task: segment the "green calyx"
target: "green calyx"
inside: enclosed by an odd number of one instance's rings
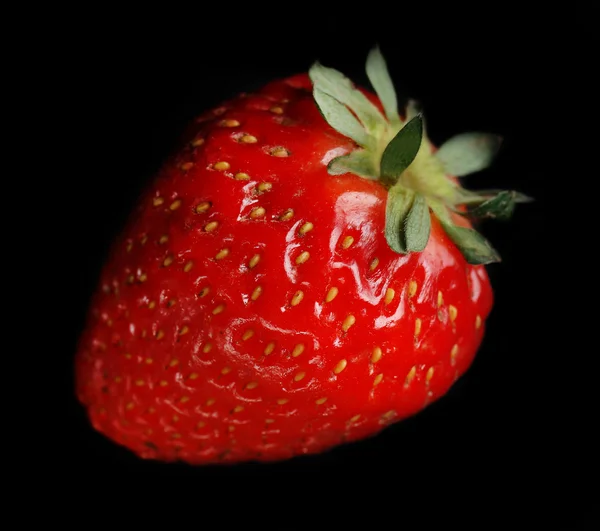
[[[390,247],[399,254],[424,251],[430,235],[432,214],[437,218],[446,233],[471,264],[484,264],[501,261],[499,255],[484,237],[474,230],[458,226],[453,221],[452,212],[476,221],[489,218],[509,219],[516,203],[531,201],[528,197],[513,191],[492,190],[476,192],[467,190],[453,179],[483,170],[491,164],[501,144],[500,136],[484,133],[463,133],[451,138],[436,150],[428,139],[422,114],[414,101],[410,100],[400,116],[398,109],[398,99],[384,59],[378,47],[369,52],[366,64],[366,73],[381,103],[383,113],[346,77],[338,71],[316,63],[308,71],[313,84],[313,96],[321,113],[330,126],[357,144],[357,149],[329,161],[328,172],[332,175],[352,173],[364,178],[381,182],[388,190],[385,236]]]

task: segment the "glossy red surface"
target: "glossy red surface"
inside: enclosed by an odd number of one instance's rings
[[[483,335],[483,323],[492,306],[492,294],[484,266],[469,266],[435,221],[428,246],[424,252],[401,257],[388,247],[383,234],[386,191],[379,183],[350,175],[334,177],[327,174],[326,162],[354,147],[325,123],[313,103],[306,75],[268,85],[258,94],[234,100],[194,122],[182,150],[165,167],[143,198],[105,267],[77,359],[77,393],[96,429],[143,457],[199,463],[253,459],[280,459],[301,453],[318,452],[343,442],[372,435],[388,424],[406,418],[443,395],[471,363]],[[327,303],[327,293],[337,287],[337,296]],[[304,295],[298,305],[291,304],[299,290]],[[204,211],[195,211],[200,204],[211,205]],[[313,229],[302,234],[308,222]],[[247,181],[235,177],[245,172]]]

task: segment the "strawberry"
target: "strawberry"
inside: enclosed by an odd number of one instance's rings
[[[357,87],[339,72],[315,63],[308,73],[270,83],[255,94],[242,95],[197,118],[186,133],[181,149],[167,161],[142,198],[104,267],[76,358],[76,392],[96,430],[143,458],[196,464],[287,459],[299,454],[318,453],[342,443],[374,435],[388,425],[413,415],[444,395],[470,365],[481,342],[493,299],[485,264],[500,260],[492,246],[473,228],[472,221],[490,217],[506,218],[525,196],[511,191],[471,192],[460,186],[459,177],[488,167],[501,142],[494,134],[469,133],[456,136],[437,149],[428,139],[417,104],[410,100],[402,114],[382,55],[376,47],[367,58],[367,75],[377,95]]]

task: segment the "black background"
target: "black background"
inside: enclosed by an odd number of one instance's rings
[[[70,126],[60,138],[63,167],[70,175],[53,189],[59,196],[72,198],[54,222],[64,247],[61,274],[67,288],[54,345],[61,360],[55,391],[64,401],[48,423],[61,426],[52,463],[57,471],[46,479],[70,486],[68,503],[91,501],[97,512],[112,516],[115,506],[131,507],[136,518],[165,511],[175,526],[293,528],[318,524],[323,516],[341,525],[358,524],[364,516],[369,526],[427,529],[439,520],[448,526],[490,528],[500,522],[535,529],[580,529],[591,521],[597,490],[595,381],[590,359],[595,351],[582,332],[591,330],[591,310],[583,310],[577,298],[586,295],[589,269],[574,266],[564,238],[565,199],[572,193],[563,186],[577,177],[562,169],[570,112],[580,115],[586,104],[585,65],[590,65],[592,37],[591,13],[578,18],[568,9],[552,11],[485,3],[472,7],[395,6],[247,3],[243,6],[222,2],[188,8],[69,12],[75,21],[55,37],[66,76],[54,78],[66,102]],[[469,186],[515,188],[537,199],[534,204],[520,205],[511,223],[488,222],[482,229],[503,256],[503,263],[488,267],[497,298],[484,343],[470,371],[445,398],[422,413],[369,440],[336,449],[326,454],[277,464],[195,468],[142,461],[93,432],[72,393],[72,355],[104,255],[140,191],[176,144],[181,130],[195,115],[242,91],[251,91],[269,80],[306,70],[315,58],[365,84],[364,63],[369,48],[379,42],[399,92],[423,102],[431,139],[438,144],[456,133],[478,129],[500,134],[506,139],[495,167],[466,181]]]

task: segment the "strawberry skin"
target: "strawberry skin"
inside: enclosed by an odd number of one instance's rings
[[[482,340],[485,320],[492,306],[492,292],[484,265],[470,265],[434,218],[425,251],[400,255],[390,248],[384,235],[387,190],[381,183],[349,173],[332,177],[326,169],[331,159],[354,150],[354,142],[331,128],[316,107],[307,74],[273,82],[254,95],[241,96],[198,118],[187,133],[181,150],[167,162],[140,202],[104,267],[76,359],[76,392],[96,430],[143,458],[186,461],[193,464],[284,459],[301,454],[322,452],[339,444],[374,435],[386,426],[416,413],[441,396],[468,369]],[[469,222],[453,213],[456,223],[469,228]]]

